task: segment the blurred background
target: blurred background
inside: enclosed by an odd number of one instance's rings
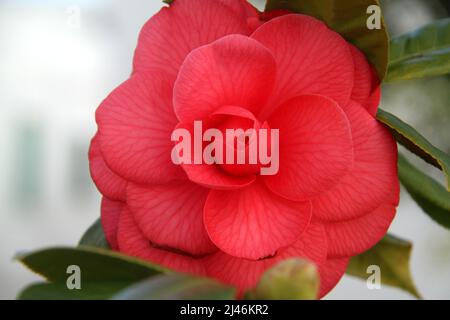
[[[162,7],[161,1],[157,0],[0,0],[0,252],[0,299],[14,299],[20,289],[38,278],[12,259],[20,251],[55,245],[74,245],[88,226],[98,217],[100,197],[89,177],[87,154],[89,142],[95,131],[94,111],[106,95],[129,76],[133,54],[139,31],[144,22]],[[391,232],[414,243],[412,258],[412,273],[419,291],[427,299],[450,299],[450,233],[435,223],[417,207],[406,192],[402,189],[402,198],[397,217],[391,228]],[[442,77],[385,86],[382,107],[397,115],[414,126],[435,144],[445,151],[450,152],[450,77]],[[436,19],[450,16],[450,0],[382,0],[391,35],[398,35],[415,29]],[[364,282],[346,276],[327,299],[411,299],[410,295],[399,290],[383,286],[381,290],[368,290]],[[415,161],[436,178],[442,179],[441,174],[419,161]],[[254,4],[262,9],[263,1],[254,0]]]

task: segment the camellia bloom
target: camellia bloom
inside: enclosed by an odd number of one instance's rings
[[[350,257],[362,253],[377,243],[385,234],[394,217],[399,198],[397,171],[397,147],[389,131],[376,121],[375,116],[380,98],[379,81],[364,55],[323,23],[313,17],[283,12],[262,15],[244,0],[175,0],[169,7],[165,7],[145,24],[139,38],[131,77],[108,96],[97,110],[98,131],[92,142],[89,156],[92,176],[102,195],[101,219],[107,239],[113,249],[181,272],[212,277],[243,290],[254,287],[263,272],[281,260],[293,257],[307,258],[318,266],[321,278],[320,297],[329,292],[343,275]],[[175,128],[192,129],[194,121],[218,124],[219,128],[279,128],[279,171],[274,175],[260,175],[260,165],[174,164],[170,157],[174,144],[170,136]]]

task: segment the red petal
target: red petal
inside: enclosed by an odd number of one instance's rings
[[[235,191],[211,191],[206,203],[204,211],[204,219],[206,228],[211,239],[221,250],[233,256],[250,259],[258,259],[273,255],[281,248],[288,246],[297,241],[309,223],[311,215],[311,207],[309,202],[294,202],[278,197],[270,192],[261,181],[258,180],[249,187]]]
[[[177,122],[171,107],[172,90],[168,81],[157,72],[149,74],[136,74],[110,94],[97,110],[96,117],[99,128],[99,137],[102,153],[107,164],[113,171],[128,180],[139,183],[148,184],[164,183],[177,179],[181,179],[185,177],[181,169],[173,164],[171,158],[171,150],[173,146],[170,137]]]
[[[328,294],[338,283],[345,273],[350,259],[348,258],[341,258],[339,259],[329,259],[322,263],[319,268],[320,278],[320,290],[319,297],[321,298]]]
[[[384,237],[395,216],[396,208],[391,205],[384,204],[372,212],[362,217],[355,219],[346,221],[324,224],[327,232],[329,248],[328,249],[328,257],[335,258],[354,256],[366,251],[372,247]]]
[[[187,256],[152,247],[150,242],[142,233],[135,222],[129,209],[125,207],[122,212],[119,223],[118,240],[120,251],[124,253],[174,270],[178,272],[188,273],[196,275],[204,275],[205,273],[204,265],[200,259]]]
[[[222,116],[226,117],[227,116],[233,116],[239,118],[245,119],[250,121],[253,122],[257,121],[253,113],[252,113],[248,110],[241,107],[240,107],[229,105],[219,108],[216,112],[212,113],[210,118],[214,119]]]
[[[219,250],[218,252],[206,258],[205,263],[207,275],[216,279],[226,284],[238,288],[238,292],[243,293],[248,289],[255,287],[263,273],[268,269],[281,260],[273,258],[271,259],[265,259],[257,261],[253,260],[243,259],[231,256]]]
[[[233,176],[228,174],[218,166],[216,165],[198,164],[200,165],[182,165],[182,166],[188,177],[191,181],[200,185],[204,187],[216,190],[234,190],[243,188],[250,185],[254,182],[256,177],[254,175],[242,176]]]
[[[344,109],[350,121],[353,136],[354,158],[354,164],[351,170],[335,187],[313,199],[314,217],[324,221],[336,221],[356,218],[374,210],[383,203],[398,204],[399,193],[392,190],[392,186],[398,185],[397,166],[397,146],[390,132],[357,103],[351,102]]]
[[[211,115],[211,118],[220,122],[217,128],[221,131],[224,136],[223,147],[224,152],[220,166],[224,171],[232,175],[239,176],[245,176],[258,174],[261,170],[261,165],[257,163],[253,164],[249,164],[250,156],[250,147],[248,143],[244,150],[238,150],[236,143],[237,139],[234,139],[232,143],[226,141],[226,129],[240,129],[244,130],[255,129],[256,137],[262,126],[252,113],[246,109],[240,107],[230,106],[226,106]],[[238,164],[237,158],[237,154],[243,151],[245,152],[245,164]],[[226,162],[226,153],[231,151],[234,155],[234,163],[231,164]],[[257,144],[255,150],[259,150]],[[252,141],[257,143],[257,139]]]
[[[310,260],[319,266],[326,260],[327,256],[327,250],[328,246],[327,239],[324,226],[322,224],[311,222],[305,232],[299,240],[291,246],[285,249],[280,252],[280,259],[287,259],[293,257],[302,257],[306,258]]]
[[[203,162],[200,164],[195,164],[194,161],[196,151],[194,145],[195,136],[193,123],[179,123],[176,129],[181,128],[188,130],[190,132],[191,140],[191,164],[181,164],[181,166],[191,181],[204,187],[219,190],[233,190],[245,187],[253,183],[256,178],[254,174],[242,176],[234,176],[227,173],[221,169],[219,165],[215,164],[210,165]],[[213,114],[216,117],[224,116],[228,114],[237,114],[233,107],[229,108],[220,108],[218,112]],[[209,128],[216,128],[217,124],[214,120],[208,119],[202,122],[202,134]],[[239,113],[239,116],[247,116],[247,114]],[[203,148],[202,150],[199,152],[203,152]]]
[[[197,49],[188,55],[180,70],[174,89],[174,105],[175,111],[180,121],[187,122],[202,119],[223,106],[230,105],[245,107],[255,113],[264,105],[272,90],[276,73],[275,61],[272,55],[266,48],[256,41],[247,37],[239,35],[231,35],[218,40],[211,44]]]
[[[251,37],[257,40],[271,50],[277,63],[277,80],[271,102],[260,116],[264,121],[274,109],[282,103],[296,96],[306,94],[320,94],[335,100],[340,105],[345,105],[349,100],[353,86],[354,76],[354,66],[350,50],[345,40],[337,33],[329,29],[323,22],[308,16],[297,14],[289,14],[271,20],[257,29]]]
[[[351,132],[349,122],[343,110],[333,101],[322,96],[308,95],[292,99],[279,108],[275,114],[269,120],[269,124],[272,129],[280,128],[280,167],[277,175],[265,176],[263,178],[269,188],[275,193],[292,200],[306,200],[326,191],[335,185],[348,171],[352,165],[353,153]]]
[[[161,68],[170,77],[171,81],[175,81],[179,69],[186,56],[193,50],[203,45],[208,44],[224,36],[231,34],[242,34],[249,35],[251,31],[247,24],[246,17],[238,15],[228,7],[218,1],[204,0],[177,0],[168,7],[163,8],[145,24],[140,34],[137,48],[135,52],[134,63],[134,72],[146,71],[156,68]]]
[[[379,81],[375,70],[369,63],[364,55],[359,49],[352,45],[350,47],[355,67],[355,80],[351,98],[363,106],[373,116],[375,116],[379,105],[381,96],[380,93],[380,81]]]
[[[220,0],[220,2],[227,6],[230,9],[236,14],[244,18],[257,18],[259,17],[259,13],[257,9],[250,4],[247,0]]]
[[[381,98],[381,85],[379,85],[373,90],[372,94],[369,97],[365,105],[367,107],[366,108],[371,115],[375,117],[377,113]]]
[[[106,239],[113,250],[118,250],[117,238],[117,234],[120,214],[126,203],[111,200],[103,196],[101,204],[101,221],[103,229]]]
[[[372,91],[372,79],[371,68],[366,58],[362,52],[357,48],[353,45],[349,44],[354,62],[355,70],[355,79],[351,99],[361,104],[365,103],[367,99],[370,95]]]
[[[284,9],[274,9],[276,10],[266,11],[261,14],[261,20],[266,21],[268,21],[281,16],[289,14],[291,14],[294,12]]]
[[[225,283],[237,287],[241,293],[247,289],[255,287],[260,278],[265,271],[277,263],[283,260],[296,257],[299,258],[305,258],[310,260],[318,265],[322,264],[326,259],[327,246],[326,237],[323,227],[318,224],[310,224],[310,225],[299,240],[293,245],[285,250],[281,250],[276,257],[257,261],[237,258],[226,254],[222,252],[218,252],[210,256],[205,259],[205,264],[208,276],[214,277]]]
[[[127,181],[122,178],[109,169],[105,162],[101,153],[100,147],[97,134],[92,140],[89,151],[89,160],[91,176],[95,183],[98,189],[104,196],[113,200],[126,201],[126,195]]]
[[[197,255],[209,253],[217,250],[210,240],[206,232],[203,222],[203,210],[209,190],[198,186],[188,181],[182,182],[174,182],[165,185],[151,186],[147,187],[130,184],[127,196],[127,203],[139,227],[147,238],[160,245],[171,247]]]

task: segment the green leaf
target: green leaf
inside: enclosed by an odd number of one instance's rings
[[[106,239],[100,219],[97,219],[92,225],[84,234],[79,242],[80,247],[81,246],[89,246],[107,249],[111,249]]]
[[[383,20],[381,29],[368,30],[367,21],[369,17],[367,10],[369,6],[376,5],[380,7],[379,0],[316,0],[312,1],[302,0],[268,0],[266,6],[266,11],[270,11],[276,9],[286,9],[295,12],[313,16],[323,21],[332,29],[336,31],[349,41],[361,49],[375,67],[378,73],[380,79],[384,79],[387,69],[389,49],[389,40]]]
[[[111,251],[98,248],[87,247],[71,248],[54,248],[44,249],[30,253],[20,254],[15,257],[17,259],[34,272],[42,276],[49,281],[54,282],[63,281],[65,282],[68,276],[66,273],[68,266],[75,265],[80,267],[82,274],[83,280],[88,281],[138,281],[161,272],[169,271],[159,266],[153,265],[142,260],[127,256]]]
[[[450,18],[438,20],[415,31],[392,39],[390,49],[390,62],[386,81],[390,82],[413,79],[442,75],[450,73]]]
[[[428,141],[419,133],[413,128],[395,116],[383,110],[379,109],[377,116],[377,119],[389,127],[397,141],[409,150],[423,159],[427,162],[442,170],[446,176],[447,182],[447,188],[450,192],[450,157],[444,152],[440,150]]]
[[[176,274],[170,275],[162,275],[156,276],[138,283],[118,293],[112,299],[121,300],[229,300],[234,299],[236,293],[234,288],[228,287],[210,279]]]
[[[370,275],[367,271],[367,267],[374,265],[380,267],[381,273],[381,283],[385,285],[392,286],[405,290],[420,299],[421,297],[416,288],[412,279],[409,265],[412,246],[410,242],[388,235],[383,239],[374,247],[368,251],[358,256],[352,258],[347,269],[347,274],[367,280]]]
[[[289,259],[279,263],[264,273],[255,289],[247,293],[247,298],[254,300],[313,300],[317,299],[319,291],[319,273],[314,263],[301,259]]]
[[[96,296],[103,292],[101,287],[114,289],[116,291],[134,283],[168,270],[163,268],[132,257],[125,256],[115,252],[98,248],[88,247],[79,247],[77,248],[55,248],[45,249],[30,253],[20,254],[16,258],[32,271],[40,275],[50,282],[51,286],[39,285],[30,287],[23,292],[20,297],[37,297],[38,292],[42,291],[42,295],[45,296],[52,292],[57,292],[62,290],[73,291],[66,288],[66,283],[71,274],[67,273],[68,267],[74,265],[79,267],[81,271],[81,283],[82,289],[78,292],[68,292],[60,297],[61,299],[67,296],[72,296],[79,293],[88,299],[92,296]],[[116,292],[110,292],[111,295]]]
[[[433,179],[429,177],[419,170],[406,160],[403,156],[399,154],[399,160],[398,164],[400,181],[420,207],[435,221],[445,227],[450,229],[450,193],[446,191],[444,187]]]
[[[83,285],[80,290],[69,290],[65,283],[39,283],[31,285],[22,291],[18,296],[18,300],[104,300],[112,298],[114,294],[130,285],[130,282],[122,282],[118,281],[112,282],[95,282],[91,281]]]

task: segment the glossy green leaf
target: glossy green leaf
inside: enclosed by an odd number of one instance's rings
[[[323,21],[332,29],[338,32],[349,41],[361,49],[375,67],[378,73],[380,79],[384,79],[387,69],[389,49],[389,41],[386,29],[383,21],[380,29],[369,30],[367,26],[367,21],[371,15],[367,13],[369,7],[374,5],[381,8],[378,0],[316,0],[312,1],[308,0],[268,0],[266,6],[266,11],[277,9],[286,9],[291,11],[313,16]]]
[[[447,182],[447,188],[450,192],[450,157],[444,152],[440,150],[428,141],[412,127],[393,115],[383,110],[379,109],[377,116],[378,120],[388,126],[391,130],[396,140],[409,150],[423,159],[427,162],[442,170],[446,176]]]
[[[80,290],[75,289],[71,290],[68,289],[65,283],[39,283],[31,285],[22,291],[18,296],[18,300],[103,300],[112,298],[114,294],[131,285],[129,281],[122,282],[118,281],[112,282],[96,282],[90,281],[85,283]]]
[[[163,268],[132,257],[127,256],[108,250],[97,248],[88,247],[68,248],[51,248],[17,255],[16,258],[31,270],[51,282],[65,282],[68,276],[67,269],[70,265],[80,266],[83,281],[103,282],[114,281],[139,281],[146,278],[168,270]]]
[[[100,219],[97,219],[92,225],[84,234],[79,242],[80,247],[81,246],[89,246],[107,249],[111,249],[106,239]]]
[[[412,247],[410,242],[388,235],[379,242],[376,246],[364,253],[351,259],[347,270],[347,274],[367,280],[371,274],[368,270],[368,266],[379,266],[381,273],[381,284],[396,287],[405,290],[420,299],[420,296],[413,282],[410,270],[410,258]]]
[[[301,259],[289,259],[279,263],[264,273],[255,289],[247,293],[247,298],[254,300],[313,300],[317,299],[319,291],[319,273],[314,263]]]
[[[425,26],[413,32],[392,39],[390,49],[390,62],[386,81],[390,82],[413,79],[442,75],[450,73],[450,18],[439,20]]]
[[[224,285],[210,279],[176,274],[170,275],[161,275],[150,278],[125,289],[114,296],[113,299],[120,300],[229,300],[234,299],[236,293],[235,289]]]
[[[108,298],[121,289],[134,283],[163,272],[168,272],[168,270],[141,260],[127,256],[108,250],[90,247],[80,247],[76,248],[50,248],[29,253],[19,254],[16,258],[32,271],[44,277],[49,283],[33,285],[22,292],[19,298],[30,299],[37,299],[57,295],[60,299],[75,298],[93,299],[99,297]],[[68,290],[66,283],[72,273],[67,270],[71,266],[79,266],[82,290]]]
[[[399,173],[399,177],[402,184],[422,209],[434,220],[438,223],[447,228],[450,228],[450,193],[446,191],[444,187],[436,181],[425,174],[410,163],[400,154],[398,163]]]

